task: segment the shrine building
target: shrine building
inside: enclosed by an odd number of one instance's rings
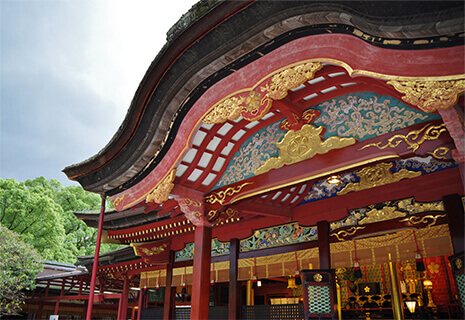
[[[464,244],[464,178],[465,146],[464,113],[464,1],[199,1],[168,33],[166,46],[158,53],[140,83],[122,125],[105,148],[87,160],[63,169],[69,179],[79,182],[84,189],[102,195],[102,211],[74,213],[88,225],[98,229],[98,241],[122,244],[118,251],[93,256],[78,259],[89,271],[68,277],[47,278],[48,285],[62,286],[56,295],[38,293],[28,306],[39,320],[48,312],[66,319],[406,319],[417,318],[460,319],[465,305]],[[104,211],[107,200],[111,201],[116,209]]]

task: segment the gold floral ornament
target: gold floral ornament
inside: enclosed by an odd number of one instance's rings
[[[382,146],[382,142],[368,144],[359,149],[360,150],[370,147],[375,147],[379,149],[384,149],[388,147],[394,148],[403,142],[408,145],[407,149],[411,149],[414,153],[425,141],[438,139],[442,133],[446,132],[445,124],[437,125],[437,126],[429,124],[424,127],[418,130],[411,131],[406,135],[397,134],[388,139],[388,142]]]
[[[346,194],[350,192],[363,190],[396,182],[406,178],[412,178],[420,176],[423,173],[419,172],[411,171],[404,169],[392,174],[391,169],[393,165],[392,163],[381,163],[374,166],[364,168],[356,172],[356,175],[360,178],[360,182],[352,182],[348,184],[341,190],[336,194],[341,195]]]
[[[245,99],[244,97],[232,97],[222,101],[218,104],[203,118],[203,122],[207,124],[222,123],[228,120],[234,121],[239,117],[241,112],[244,107],[243,106]]]
[[[388,81],[387,84],[394,86],[395,89],[401,93],[406,94],[401,98],[407,102],[418,107],[423,111],[431,113],[439,109],[447,109],[455,104],[459,95],[465,92],[465,80],[435,81],[396,81]]]
[[[287,96],[288,90],[296,88],[307,81],[313,78],[316,72],[322,68],[322,64],[319,62],[310,62],[293,67],[285,70],[274,75],[271,79],[270,84],[266,84],[265,86],[261,87],[261,91],[266,93],[264,97],[274,100],[280,100]]]
[[[232,187],[229,187],[225,190],[220,191],[218,192],[214,192],[211,194],[205,197],[205,201],[208,203],[213,204],[217,202],[222,206],[225,202],[227,197],[231,196],[241,191],[241,190],[244,186],[254,183],[252,182],[246,182],[244,184]]]
[[[254,121],[259,119],[267,113],[271,107],[273,100],[280,100],[287,96],[288,90],[296,88],[305,82],[313,78],[315,73],[322,68],[321,62],[310,62],[301,64],[276,73],[270,78],[264,80],[264,85],[259,88],[264,94],[254,91],[260,83],[256,84],[253,89],[247,89],[237,95],[223,99],[219,102],[206,114],[202,120],[205,124],[222,123],[228,120],[234,121],[240,116],[249,121]]]
[[[174,186],[173,182],[176,176],[176,169],[174,169],[166,176],[165,176],[163,180],[147,195],[146,200],[147,203],[152,202],[159,203],[163,203],[163,202],[168,200],[170,193]]]
[[[276,144],[279,149],[279,156],[269,159],[253,173],[257,175],[268,172],[272,169],[275,169],[311,158],[318,154],[324,154],[334,149],[338,149],[355,144],[356,139],[352,138],[347,138],[331,137],[324,141],[323,142],[320,134],[322,133],[323,127],[317,127],[306,123],[299,131],[290,130],[284,137],[282,141]]]

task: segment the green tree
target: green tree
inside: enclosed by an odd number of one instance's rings
[[[13,179],[0,180],[0,222],[9,229],[21,234],[22,239],[36,248],[44,259],[72,263],[76,262],[76,256],[92,254],[95,250],[95,246],[97,229],[88,227],[84,222],[76,218],[72,211],[96,210],[100,208],[101,199],[99,195],[88,192],[77,186],[63,187],[59,181],[53,179],[49,181],[42,177],[22,182],[17,182]],[[116,249],[119,245],[109,244],[102,244],[101,253]]]
[[[39,186],[29,185],[23,182],[17,182],[11,178],[6,180],[0,180],[0,223],[9,229],[20,234],[23,241],[30,244],[36,248],[44,259],[59,261],[68,261],[72,256],[72,252],[61,246],[65,238],[65,231],[63,225],[62,208],[53,200],[51,191],[45,192],[43,187]]]
[[[0,313],[0,317],[7,315],[13,315],[20,311],[24,296],[23,289],[32,290],[35,286],[35,276],[42,270],[42,266],[40,262],[40,257],[36,250],[31,245],[27,244],[20,239],[19,235],[9,230],[0,224]]]

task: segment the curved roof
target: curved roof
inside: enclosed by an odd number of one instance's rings
[[[396,151],[379,147],[396,134],[407,136],[409,132],[446,131],[436,108],[405,99],[405,91],[395,86],[406,80],[460,80],[464,78],[463,21],[463,2],[419,2],[349,1],[324,2],[282,1],[225,1],[200,4],[191,10],[192,21],[181,20],[170,32],[168,42],[150,66],[135,95],[123,124],[108,145],[91,159],[63,169],[69,178],[77,181],[87,190],[110,195],[116,209],[134,217],[114,215],[115,219],[106,222],[109,230],[139,224],[155,224],[169,214],[177,219],[175,226],[185,229],[179,203],[171,199],[160,205],[147,197],[167,178],[182,190],[193,190],[214,200],[215,192],[243,188],[242,193],[228,199],[229,204],[238,201],[236,208],[244,214],[282,215],[298,205],[321,198],[328,188],[321,179],[334,171],[342,175],[346,185],[356,183],[358,170],[367,165],[383,162],[385,170],[395,172],[418,167],[451,167],[444,162],[439,164],[431,155],[441,148],[455,149],[453,133],[437,137],[423,146],[402,146]],[[310,130],[314,148],[319,150],[316,156],[287,163],[282,154],[286,138],[293,131]],[[249,198],[247,207],[239,203],[245,197]],[[158,212],[149,219],[141,213]],[[452,154],[441,158],[452,163]],[[457,107],[463,109],[463,97]],[[417,177],[419,171],[407,177]],[[273,212],[272,206],[281,212]]]
[[[306,35],[334,33],[349,34],[378,47],[401,50],[440,48],[462,44],[462,39],[457,35],[463,31],[463,2],[398,2],[394,5],[390,2],[377,2],[357,1],[324,3],[320,2],[225,2],[217,3],[207,13],[184,30],[163,48],[149,68],[137,91],[123,124],[108,145],[95,156],[83,162],[63,169],[69,178],[80,182],[85,189],[100,193],[115,194],[136,184],[159,163],[170,147],[180,123],[195,99],[201,95],[204,87],[219,81],[235,70],[257,59],[272,44],[273,50],[281,44]],[[417,41],[423,38],[428,40]]]

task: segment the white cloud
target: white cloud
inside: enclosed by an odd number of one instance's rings
[[[67,184],[61,170],[67,165],[81,161],[95,154],[108,143],[122,122],[134,94],[148,67],[164,44],[169,29],[197,0],[153,1],[92,0],[80,1],[51,1],[0,1],[1,11],[1,120],[0,177],[21,180],[43,175],[49,178],[56,178]]]

